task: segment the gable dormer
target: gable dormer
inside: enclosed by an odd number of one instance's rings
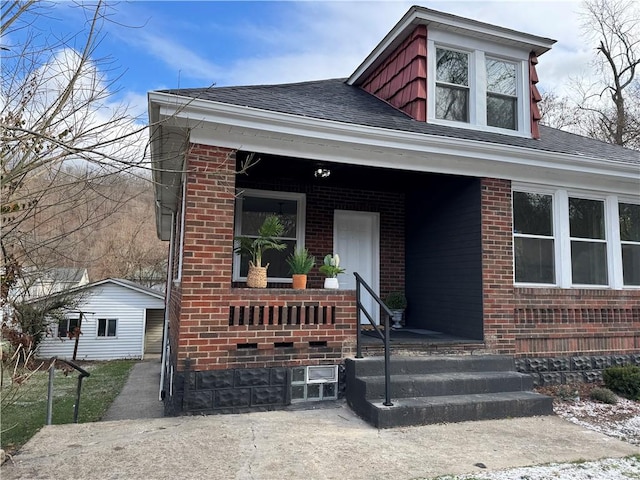
[[[348,79],[348,83],[359,87],[403,111],[416,120],[431,123],[534,138],[539,138],[538,124],[540,115],[537,103],[541,100],[535,84],[539,81],[536,72],[537,57],[548,51],[556,41],[424,8],[413,6]]]

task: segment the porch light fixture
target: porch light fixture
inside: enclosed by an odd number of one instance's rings
[[[314,170],[314,174],[315,178],[328,178],[331,174],[331,170],[326,168],[319,167]]]

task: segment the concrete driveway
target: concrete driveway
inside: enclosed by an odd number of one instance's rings
[[[475,464],[481,463],[491,470],[537,464],[624,456],[640,453],[640,448],[580,427],[553,416],[377,430],[356,417],[342,401],[325,408],[246,414],[128,420],[72,425],[45,426],[14,458],[15,464],[7,463],[1,470],[3,480],[20,478],[65,479],[331,479],[366,479],[403,480],[481,471]]]

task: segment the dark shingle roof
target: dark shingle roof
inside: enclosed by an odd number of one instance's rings
[[[410,132],[465,139],[544,151],[578,155],[630,163],[640,164],[640,152],[627,149],[585,137],[544,126],[540,127],[541,139],[538,140],[494,133],[431,124],[414,120],[407,115],[359,88],[345,83],[344,78],[289,84],[165,90],[163,92],[172,94],[235,105],[245,106],[270,111],[353,124]]]

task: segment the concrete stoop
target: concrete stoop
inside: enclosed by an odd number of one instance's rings
[[[552,398],[532,392],[533,384],[532,376],[516,372],[513,357],[500,355],[463,355],[457,356],[405,357],[391,357],[391,401],[394,406],[384,406],[384,357],[372,357],[346,360],[346,396],[348,404],[357,414],[376,427],[387,428],[391,427],[532,416],[553,414]]]

